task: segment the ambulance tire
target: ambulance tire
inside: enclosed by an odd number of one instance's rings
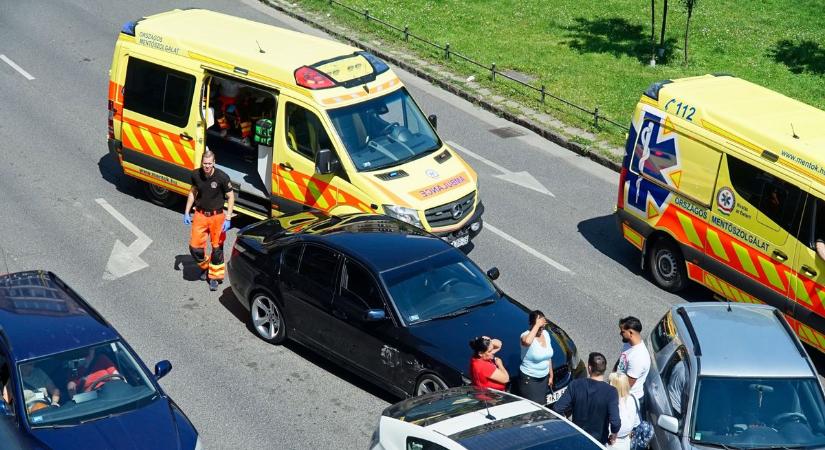
[[[660,238],[653,243],[652,247],[648,253],[648,266],[651,276],[656,284],[663,289],[670,292],[676,292],[684,288],[687,280],[686,266],[683,255],[677,246],[669,238]]]
[[[167,207],[175,206],[180,199],[179,195],[169,190],[153,184],[146,182],[144,184],[144,190],[149,201],[157,205]]]

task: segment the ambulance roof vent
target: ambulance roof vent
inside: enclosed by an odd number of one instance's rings
[[[665,85],[673,82],[670,80],[663,80],[652,83],[643,94],[655,100],[659,100],[659,90]]]

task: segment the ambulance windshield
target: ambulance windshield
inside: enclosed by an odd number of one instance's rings
[[[430,124],[406,90],[402,88],[390,94],[357,104],[329,111],[329,116],[333,123],[339,136],[358,171],[372,171],[398,165],[439,149],[442,145]]]

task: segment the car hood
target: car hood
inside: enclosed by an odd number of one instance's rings
[[[431,357],[469,377],[469,363],[472,353],[468,342],[476,336],[484,335],[502,340],[502,349],[495,355],[501,358],[512,377],[518,374],[521,356],[520,336],[528,327],[528,310],[504,297],[491,304],[476,308],[463,315],[447,319],[442,319],[409,326],[408,330],[415,342],[416,347]],[[551,339],[554,352],[553,357],[553,367],[558,367],[566,363],[569,357],[562,342],[562,338],[551,329],[556,327],[551,325],[548,329]]]
[[[115,448],[125,450],[152,449],[181,449],[180,441],[176,423],[168,400],[164,398],[159,398],[144,407],[109,418],[101,419],[71,427],[50,429],[44,428],[36,428],[31,431],[37,439],[50,448],[65,450],[83,450],[97,448]]]

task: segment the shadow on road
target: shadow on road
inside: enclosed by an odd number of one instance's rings
[[[394,403],[400,400],[396,396],[372,384],[326,359],[309,349],[293,341],[288,340],[282,345],[297,355],[320,369],[328,372],[335,376],[376,397],[389,403]],[[231,288],[227,287],[223,291],[219,299],[220,304],[226,309],[239,321],[244,324],[250,334],[249,339],[256,339],[257,335],[248,320],[249,313],[243,305],[236,298]]]
[[[638,250],[626,241],[619,232],[615,214],[610,214],[581,221],[578,225],[578,231],[592,246],[603,254],[627,269],[636,276],[643,276],[640,266],[640,255]]]
[[[120,192],[126,194],[142,201],[152,203],[147,197],[144,191],[145,183],[139,180],[125,175],[118,163],[108,152],[99,159],[98,166],[102,178],[110,183]],[[178,198],[173,204],[165,206],[158,205],[158,207],[164,207],[169,210],[181,213],[184,207],[184,196],[175,194]]]
[[[628,270],[629,274],[640,278],[639,282],[653,283],[641,268],[640,261],[641,255],[639,250],[626,241],[620,234],[615,215],[611,214],[584,220],[578,224],[578,230],[583,237],[600,252]],[[696,283],[690,282],[685,289],[675,294],[688,302],[707,301],[714,301],[714,293],[708,289]]]
[[[175,255],[174,270],[182,272],[182,278],[187,281],[200,281],[201,270],[191,255],[187,254]]]

